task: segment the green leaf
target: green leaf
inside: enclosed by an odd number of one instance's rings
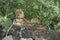
[[[9,20],[6,20],[1,23],[6,30],[12,25],[12,20],[8,19]]]

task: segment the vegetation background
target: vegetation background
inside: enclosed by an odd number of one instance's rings
[[[42,24],[48,29],[53,29],[51,30],[59,31],[60,33],[60,0],[0,0],[0,24],[3,25],[4,29],[7,30],[10,26],[11,25],[12,25],[13,20],[15,16],[14,9],[15,8],[21,9],[25,9],[26,10],[25,13],[25,18],[29,20],[32,18],[36,17],[37,18],[40,20],[41,20]]]

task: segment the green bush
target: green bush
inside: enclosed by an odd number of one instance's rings
[[[25,13],[25,17],[26,19],[30,19],[35,17],[42,21],[42,23],[45,27],[46,26],[47,29],[52,29],[58,31],[60,31],[60,24],[59,26],[60,22],[60,8],[59,4],[60,6],[60,1],[58,0],[0,0],[0,24],[1,24],[6,28],[7,28],[11,25],[13,21],[11,19],[15,18],[14,17],[14,8],[19,8],[20,9],[21,8],[26,10]]]

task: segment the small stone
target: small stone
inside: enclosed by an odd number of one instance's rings
[[[5,37],[1,40],[13,40],[12,35],[10,35]]]
[[[21,40],[34,40],[31,38],[21,38]]]

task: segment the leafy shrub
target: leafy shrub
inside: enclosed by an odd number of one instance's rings
[[[14,18],[14,8],[18,8],[21,9],[19,8],[25,9],[25,17],[26,19],[30,19],[35,17],[42,21],[42,24],[46,26],[47,29],[52,29],[58,31],[60,31],[60,24],[59,26],[60,22],[60,9],[59,4],[60,6],[60,1],[59,0],[55,1],[57,0],[8,0],[10,1],[6,0],[0,0],[0,6],[1,4],[0,9],[0,24],[1,24],[6,28],[12,24],[12,20],[10,20]],[[5,18],[6,16],[6,20]]]

